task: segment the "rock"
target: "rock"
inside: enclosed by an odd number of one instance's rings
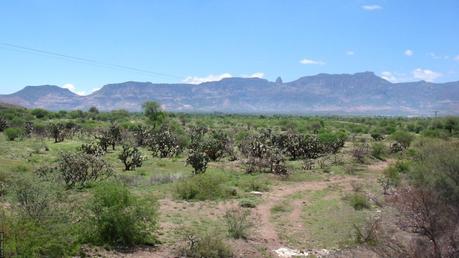
[[[263,195],[263,193],[258,191],[252,191],[249,193],[255,195],[259,196]]]

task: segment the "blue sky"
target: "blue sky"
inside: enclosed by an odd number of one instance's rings
[[[0,8],[0,94],[12,93],[28,85],[50,84],[67,87],[80,94],[87,94],[106,84],[131,80],[158,82],[186,82],[195,83],[232,76],[263,77],[272,81],[279,75],[287,82],[302,76],[320,73],[350,73],[370,71],[393,81],[404,81],[423,80],[438,82],[459,80],[459,0],[426,1],[400,0],[297,0],[249,0],[172,0],[168,1],[140,0],[68,0],[64,1],[30,0],[1,0]]]

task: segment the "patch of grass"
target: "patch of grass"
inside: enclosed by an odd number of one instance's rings
[[[332,198],[318,198],[312,202],[313,203],[304,210],[304,216],[305,226],[309,229],[309,233],[317,246],[316,247],[330,248],[331,247],[338,247],[350,244],[353,242],[352,236],[348,233],[352,231],[354,224],[359,224],[364,217],[363,213],[357,212],[351,207],[350,207],[338,197],[334,197]]]
[[[250,217],[250,210],[239,208],[234,208],[227,210],[224,217],[226,224],[228,228],[228,234],[233,238],[238,239],[242,238],[243,239],[247,239],[250,230],[253,226]]]
[[[229,177],[220,172],[212,172],[208,171],[208,172],[191,177],[180,181],[176,183],[175,187],[175,191],[176,195],[179,199],[190,200],[208,200],[225,199],[234,196],[234,191],[227,186],[225,182],[229,181]]]
[[[245,208],[255,208],[257,206],[258,202],[259,201],[254,199],[248,198],[244,198],[240,200],[239,201],[239,206]]]
[[[288,201],[283,201],[275,205],[271,208],[271,213],[284,213],[292,211],[293,209]]]
[[[352,194],[351,194],[344,199],[348,199],[351,206],[356,210],[369,209],[371,206],[369,202],[368,197],[364,194],[360,192],[356,192]]]

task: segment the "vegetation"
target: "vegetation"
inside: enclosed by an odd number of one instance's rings
[[[263,239],[272,239],[262,234],[274,232],[279,242],[291,248],[352,250],[354,246],[372,246],[370,250],[380,250],[390,241],[383,235],[390,229],[394,236],[402,231],[416,241],[401,241],[396,244],[404,247],[403,255],[391,253],[390,257],[410,256],[453,257],[457,252],[458,216],[459,212],[458,119],[454,117],[434,118],[326,117],[277,116],[165,113],[157,103],[144,105],[144,113],[129,113],[123,110],[104,112],[92,108],[88,111],[55,111],[3,108],[0,120],[0,227],[5,232],[5,256],[20,257],[54,257],[93,256],[97,251],[117,253],[121,249],[161,244],[170,256],[203,257],[232,257],[234,245],[245,257],[272,255]],[[236,239],[250,239],[258,248],[249,250],[245,241]],[[270,230],[257,230],[266,225]],[[194,230],[181,230],[183,225]]]
[[[127,188],[118,183],[109,182],[100,185],[94,189],[94,194],[88,205],[88,221],[84,223],[83,230],[83,237],[87,242],[99,245],[107,245],[115,247],[121,247],[132,246],[140,244],[154,244],[156,241],[154,233],[157,225],[157,215],[155,202],[150,199],[141,199],[131,194]]]

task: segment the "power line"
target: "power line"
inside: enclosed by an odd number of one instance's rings
[[[117,64],[102,62],[97,60],[80,57],[45,50],[33,48],[2,42],[0,42],[0,46],[10,50],[14,50],[22,52],[38,54],[56,57],[62,59],[74,62],[83,63],[101,66],[108,68],[114,68],[127,70],[159,76],[176,78],[181,79],[185,77],[183,76],[175,75],[171,74],[156,72],[144,69],[137,68],[135,67]]]

